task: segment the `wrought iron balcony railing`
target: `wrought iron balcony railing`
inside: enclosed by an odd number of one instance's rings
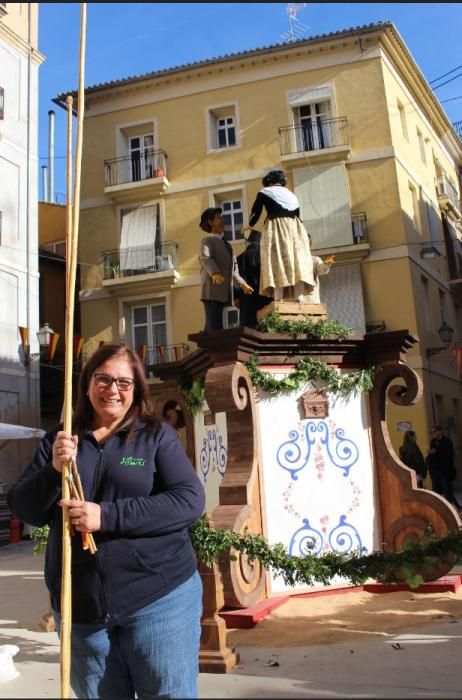
[[[167,154],[162,150],[146,149],[142,152],[124,157],[106,160],[104,161],[105,175],[105,187],[109,187],[117,185],[142,181],[154,178],[167,177]]]
[[[4,118],[4,88],[2,87],[0,87],[0,120],[3,120]]]
[[[176,261],[178,244],[174,241],[167,241],[163,243],[155,244],[151,246],[140,246],[102,252],[102,259],[103,279],[105,280],[123,277],[130,277],[136,275],[159,272],[176,269]]]
[[[462,139],[462,120],[460,120],[453,123],[453,126],[456,132],[460,139]]]
[[[454,185],[446,175],[442,175],[437,177],[435,181],[437,192],[438,200],[449,200],[455,208],[459,211],[461,211],[461,204],[459,196],[457,189]]]
[[[302,124],[282,127],[278,128],[281,155],[286,155],[309,151],[326,149],[341,146],[347,146],[349,142],[348,125],[346,117],[335,118],[308,120]]]
[[[189,352],[189,345],[182,343],[183,344],[165,345],[160,345],[146,348],[145,360],[144,358],[146,369],[154,365],[178,361],[187,356]]]
[[[368,235],[367,218],[365,212],[351,213],[352,230],[353,242],[355,244],[368,242]]]

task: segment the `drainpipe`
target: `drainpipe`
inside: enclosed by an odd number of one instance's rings
[[[48,202],[48,188],[47,171],[48,169],[46,165],[42,165],[42,201],[44,202]]]
[[[49,110],[48,114],[49,116],[49,185],[48,192],[49,196],[48,201],[54,203],[55,196],[54,193],[54,120],[55,114],[54,110]]]

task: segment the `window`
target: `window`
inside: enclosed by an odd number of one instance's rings
[[[422,275],[421,274],[422,295],[423,301],[424,321],[426,330],[433,330],[432,322],[430,313],[431,307],[430,307],[429,284],[428,279]]]
[[[210,108],[208,110],[208,125],[207,129],[208,141],[208,150],[220,150],[239,146],[238,110],[236,104]]]
[[[411,197],[411,203],[412,221],[416,230],[420,230],[419,204],[417,196],[417,191],[413,184],[409,182],[408,184]]]
[[[155,167],[154,146],[154,137],[152,133],[138,136],[129,137],[129,157],[131,172],[131,181],[133,182],[151,178],[153,176]]]
[[[153,350],[152,354],[160,356],[164,355],[167,342],[167,331],[165,301],[160,301],[152,304],[140,306],[136,306],[132,308],[132,322],[133,348],[137,350],[144,344]],[[153,362],[157,362],[154,356]]]
[[[214,206],[222,208],[222,212],[225,223],[224,238],[229,241],[238,240],[243,238],[241,231],[244,219],[243,195],[242,191],[238,190],[239,191],[218,193],[214,195]]]
[[[219,148],[223,148],[236,145],[235,125],[234,116],[230,116],[228,117],[222,117],[217,120],[217,144]]]
[[[121,210],[120,266],[125,275],[138,273],[143,270],[152,271],[156,269],[156,256],[160,255],[160,248],[161,240],[160,228],[159,203],[142,207]]]
[[[402,133],[405,139],[408,140],[408,133],[407,124],[404,105],[398,100],[397,105],[399,113],[401,123]]]
[[[330,146],[332,141],[330,129],[330,123],[327,121],[330,115],[330,101],[321,101],[297,106],[293,110],[294,123],[297,128],[297,144],[298,150],[308,151],[326,148]]]
[[[439,298],[439,303],[441,314],[441,318],[444,319],[446,318],[446,295],[444,291],[440,289],[438,290]]]
[[[426,156],[425,148],[425,144],[423,136],[420,130],[417,127],[417,135],[422,162],[425,164],[427,163]]]
[[[4,118],[4,88],[2,87],[0,87],[0,120],[3,120]]]

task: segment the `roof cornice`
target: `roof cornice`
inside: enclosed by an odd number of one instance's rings
[[[18,52],[27,57],[31,55],[32,59],[36,64],[40,65],[44,62],[46,57],[36,49],[25,41],[5,24],[0,21],[0,38],[4,38],[9,44],[18,50]]]
[[[446,139],[446,146],[452,151],[452,155],[460,161],[462,157],[462,144],[453,126],[424,76],[406,46],[404,41],[394,25],[388,25],[381,34],[380,39],[381,44],[397,68],[414,95],[421,108],[430,116],[433,126],[440,137]]]
[[[359,43],[362,35],[381,32],[384,27],[393,25],[387,22],[356,27],[282,44],[277,44],[209,59],[193,63],[140,75],[90,86],[85,89],[85,99],[88,103],[95,100],[113,98],[134,90],[145,88],[156,87],[176,81],[193,79],[203,77],[206,70],[208,75],[226,70],[233,70],[234,64],[239,63],[241,68],[266,63],[270,55],[276,62],[285,56],[290,57],[304,55],[325,50],[326,43],[330,43],[333,49],[342,43],[344,48],[351,43]],[[52,100],[64,109],[67,95],[72,95],[75,101],[77,97],[77,90],[67,93],[62,93]]]

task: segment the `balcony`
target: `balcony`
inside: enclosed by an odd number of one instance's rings
[[[302,124],[282,127],[278,128],[281,157],[281,161],[289,166],[298,166],[308,163],[333,161],[347,159],[350,154],[350,148],[347,117],[320,119]]]
[[[109,291],[118,293],[127,291],[132,292],[150,292],[167,290],[180,278],[176,269],[177,261],[177,243],[173,241],[168,241],[160,244],[149,246],[140,246],[103,252],[102,259],[103,287]]]
[[[445,211],[449,217],[454,221],[459,221],[462,217],[462,208],[460,199],[456,188],[449,178],[445,175],[441,175],[435,179],[438,201],[441,209]]]
[[[144,197],[151,198],[160,195],[168,190],[169,184],[167,177],[167,154],[162,150],[146,149],[144,152],[128,156],[104,161],[105,177],[104,193],[112,198],[116,203],[127,203]]]
[[[368,232],[367,217],[365,212],[351,213],[351,240],[339,242],[331,241],[324,241],[319,248],[313,247],[313,253],[322,257],[335,254],[336,264],[350,264],[357,263],[369,255],[370,247],[368,237]]]
[[[152,347],[147,347],[144,362],[146,377],[155,377],[156,373],[155,369],[157,365],[174,362],[184,359],[189,353],[189,345],[185,344],[176,344],[174,345],[160,345]]]
[[[454,129],[461,140],[462,140],[462,120],[460,120],[453,123],[453,125]]]

